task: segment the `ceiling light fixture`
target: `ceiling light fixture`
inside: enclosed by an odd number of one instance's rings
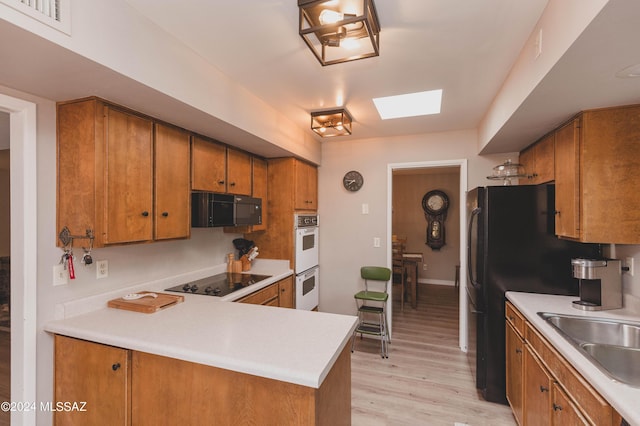
[[[380,25],[373,0],[298,0],[299,12],[299,33],[319,61],[323,66],[336,64],[375,56],[379,56],[379,41]]]
[[[330,137],[351,135],[352,131],[352,118],[346,109],[342,108],[312,112],[311,113],[311,129],[317,134],[322,137]]]

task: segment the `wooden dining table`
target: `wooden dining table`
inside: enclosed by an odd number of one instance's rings
[[[417,308],[417,288],[418,270],[419,264],[423,262],[423,253],[416,253],[404,252],[402,255],[403,271],[407,273],[407,278],[410,283],[411,305],[412,308]]]

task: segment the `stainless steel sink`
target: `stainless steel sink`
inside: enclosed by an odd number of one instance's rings
[[[597,318],[591,318],[543,312],[537,313],[558,331],[560,335],[585,354],[587,358],[612,379],[640,388],[640,323],[636,322]]]

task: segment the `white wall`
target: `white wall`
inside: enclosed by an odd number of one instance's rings
[[[319,170],[320,258],[321,273],[320,310],[337,313],[355,314],[353,296],[360,288],[359,268],[364,265],[386,265],[390,249],[390,241],[386,241],[387,229],[387,164],[445,160],[468,159],[468,188],[492,183],[485,178],[491,173],[493,167],[509,158],[517,159],[517,154],[507,154],[484,156],[477,156],[477,135],[475,130],[461,131],[401,137],[351,141],[338,138],[322,144],[322,164]],[[348,170],[358,170],[363,174],[364,184],[361,190],[354,193],[346,191],[342,186],[342,177]],[[381,248],[373,248],[373,237],[381,237]],[[369,215],[361,214],[363,202],[369,204]]]

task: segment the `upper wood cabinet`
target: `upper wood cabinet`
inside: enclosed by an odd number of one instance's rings
[[[296,160],[293,163],[293,172],[294,174],[293,181],[295,185],[295,210],[317,210],[317,185],[318,183],[317,168],[310,164]]]
[[[250,154],[207,139],[199,136],[193,136],[192,141],[192,189],[196,191],[224,192],[241,195],[251,195],[252,187],[251,171],[252,159]]]
[[[584,111],[556,132],[555,166],[556,196],[556,232],[558,236],[577,240],[582,242],[632,244],[640,244],[640,193],[637,189],[640,173],[640,105]]]
[[[524,167],[527,177],[519,180],[519,184],[538,184],[550,182],[554,180],[554,164],[555,166],[554,156],[555,134],[551,133],[543,138],[520,153],[519,161]]]
[[[155,128],[155,161],[154,166],[155,185],[154,200],[155,224],[154,239],[158,240],[165,239],[182,238],[190,235],[190,135],[185,130],[156,123]]]
[[[79,100],[57,104],[57,148],[58,152],[57,175],[57,226],[58,232],[66,226],[72,235],[84,235],[88,229],[94,233],[94,247],[147,241],[169,238],[185,238],[189,236],[189,220],[188,209],[189,185],[185,186],[184,175],[189,173],[189,145],[182,134],[181,141],[173,141],[174,132],[165,131],[163,127],[156,128],[158,140],[154,150],[154,124],[152,119],[95,98]],[[173,185],[165,191],[157,185],[164,187],[168,180]],[[156,216],[165,212],[168,216],[160,218]]]
[[[262,223],[259,225],[251,225],[251,231],[263,231],[267,229],[268,223],[268,164],[266,160],[255,157],[254,156],[252,166],[252,197],[259,198],[262,200]]]

